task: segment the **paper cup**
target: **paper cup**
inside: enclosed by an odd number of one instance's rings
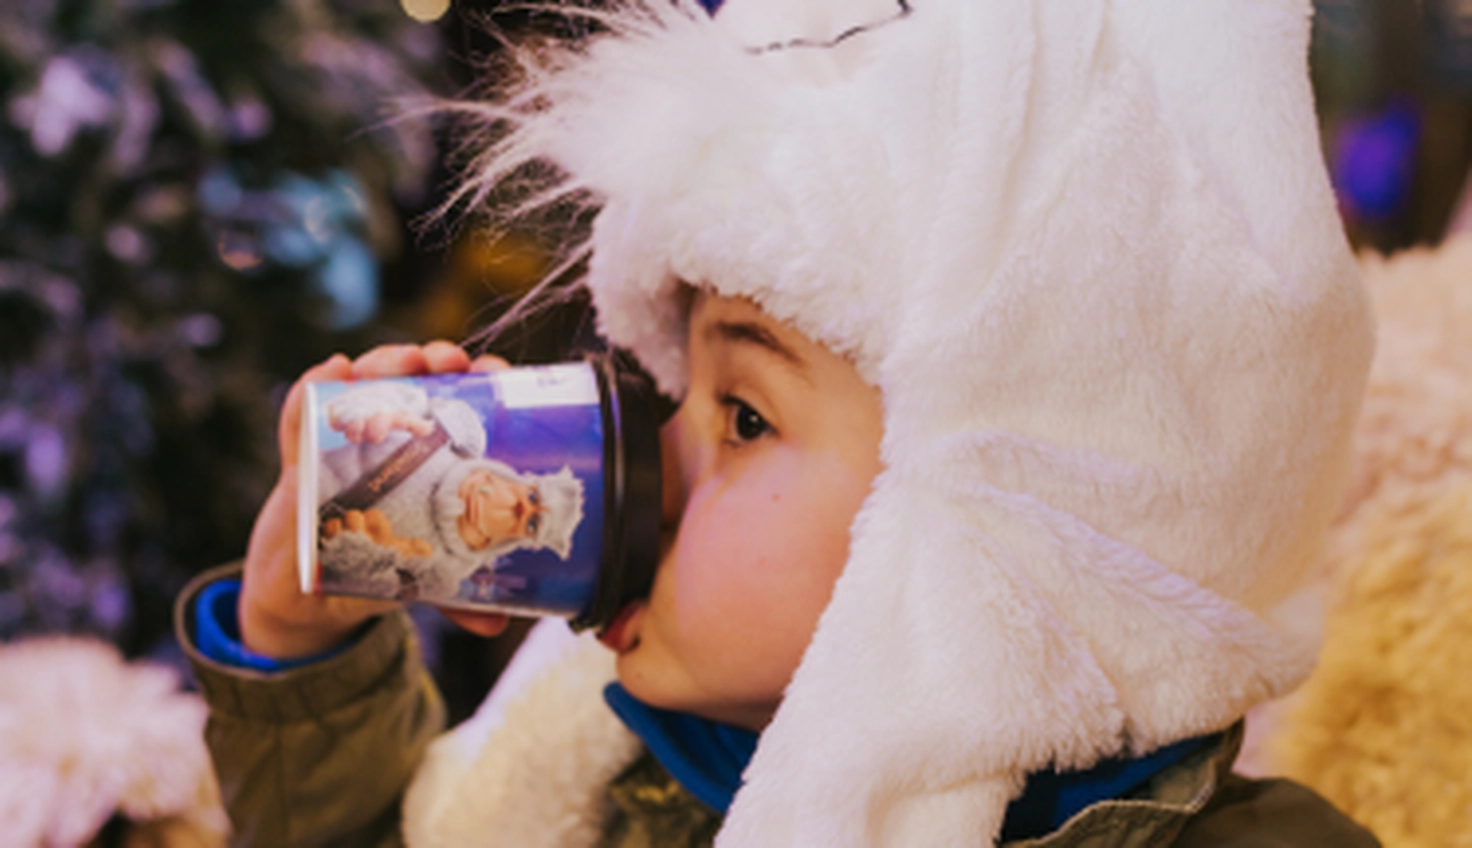
[[[659,443],[653,390],[646,378],[620,367],[613,356],[582,362],[475,373],[307,385],[302,429],[299,502],[299,570],[303,592],[420,601],[446,607],[565,617],[579,628],[604,628],[629,602],[647,595],[658,557],[660,506]]]

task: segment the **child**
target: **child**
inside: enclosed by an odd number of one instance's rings
[[[379,604],[295,595],[291,480],[300,391],[282,413],[283,480],[256,525],[238,607],[244,646],[228,639],[233,598],[213,576],[183,599],[185,631],[223,645],[195,658],[215,712],[210,737],[242,845],[358,844],[564,846],[936,846],[1021,842],[1042,846],[1373,845],[1375,840],[1302,787],[1230,776],[1245,710],[1296,686],[1312,664],[1312,650],[1272,617],[1332,516],[1372,344],[1366,308],[1322,168],[1304,66],[1307,0],[731,0],[595,12],[608,31],[572,51],[540,58],[523,93],[486,112],[518,128],[488,153],[474,191],[549,159],[565,177],[544,195],[550,202],[582,192],[600,205],[590,238],[587,282],[607,338],[632,351],[681,407],[664,430],[666,540],[653,591],[600,634],[609,651],[541,624],[478,718],[426,748],[439,718],[400,615]],[[330,360],[303,380],[465,370],[469,358],[443,343]],[[477,632],[496,632],[500,619],[457,617]]]

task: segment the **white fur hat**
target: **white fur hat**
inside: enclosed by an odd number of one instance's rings
[[[1270,617],[1312,556],[1338,501],[1344,457],[1372,349],[1371,323],[1322,164],[1306,69],[1310,0],[731,0],[713,18],[691,5],[656,3],[607,14],[608,33],[539,67],[517,98],[486,111],[516,127],[481,163],[484,188],[533,159],[551,160],[566,177],[545,199],[583,191],[597,204],[588,280],[605,334],[633,351],[671,393],[684,389],[682,281],[744,297],[851,360],[883,392],[885,468],[853,527],[850,560],[718,839],[719,846],[962,845],[999,832],[1006,805],[1032,770],[1076,767],[1221,728],[1304,678],[1314,653]]]

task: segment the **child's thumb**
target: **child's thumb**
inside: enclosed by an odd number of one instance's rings
[[[290,390],[282,407],[278,427],[278,447],[282,460],[283,469],[296,467],[300,459],[300,431],[307,383],[351,379],[351,360],[339,353],[303,373]]]

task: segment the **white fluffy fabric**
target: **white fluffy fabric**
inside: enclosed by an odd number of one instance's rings
[[[601,690],[614,679],[614,656],[588,637],[575,638],[561,620],[539,622],[477,715],[433,743],[411,786],[404,805],[403,835],[411,848],[460,848],[472,845],[514,846],[518,848],[583,848],[597,844],[608,812],[607,785],[636,757],[641,745],[605,704]]]
[[[125,663],[115,648],[101,642],[77,638],[37,638],[0,646],[0,847],[78,846],[88,843],[115,813],[137,822],[176,818],[192,823],[190,844],[223,844],[228,825],[217,800],[209,758],[203,738],[207,709],[199,696],[180,692],[178,676],[163,666]]]
[[[1309,0],[912,0],[908,16],[880,0],[733,0],[712,20],[696,8],[655,3],[610,14],[611,33],[542,66],[520,98],[493,112],[518,127],[484,162],[486,185],[539,157],[568,175],[557,192],[585,191],[601,208],[592,231],[589,285],[608,338],[632,349],[670,392],[683,390],[683,283],[745,297],[851,360],[884,394],[886,466],[853,527],[850,560],[780,710],[763,737],[718,842],[721,847],[970,845],[998,834],[1006,805],[1031,770],[1081,766],[1227,726],[1252,705],[1297,685],[1312,664],[1312,651],[1269,617],[1312,558],[1339,499],[1346,452],[1373,345],[1366,304],[1322,165],[1306,70]],[[856,26],[870,28],[830,48],[817,46]]]

